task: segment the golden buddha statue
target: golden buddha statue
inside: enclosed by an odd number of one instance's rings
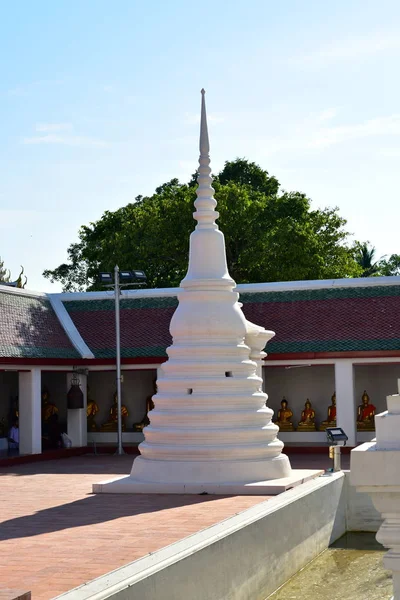
[[[362,404],[358,406],[357,415],[357,431],[375,431],[375,424],[374,419],[376,407],[370,403],[370,399],[365,389],[362,398]]]
[[[293,424],[290,420],[293,416],[292,412],[288,406],[288,402],[284,396],[281,402],[281,409],[278,411],[276,423],[279,427],[281,431],[293,431]]]
[[[297,431],[316,431],[315,416],[315,412],[312,408],[310,400],[307,398],[304,409],[301,414],[301,419],[297,427]]]
[[[148,416],[148,413],[154,409],[155,405],[151,395],[149,395],[146,399],[146,411],[142,421],[133,424],[133,430],[137,432],[139,432],[143,431],[144,427],[148,426],[150,424],[150,420]],[[154,394],[157,393],[157,388],[155,382],[154,383]]]
[[[100,430],[103,431],[109,431],[116,432],[118,428],[118,408],[117,391],[114,395],[114,400],[110,410],[109,418],[106,422],[102,424]],[[128,410],[125,405],[121,405],[122,427],[122,431],[125,431],[125,418],[129,416]]]
[[[336,394],[335,391],[332,397],[331,396],[331,401],[332,403],[328,408],[327,420],[323,421],[320,426],[319,431],[325,431],[327,427],[328,428],[332,427],[336,427]]]
[[[87,431],[97,431],[98,427],[95,421],[95,415],[99,412],[99,408],[96,402],[89,398],[89,387],[87,387],[87,393],[88,397],[87,404]]]
[[[45,423],[54,415],[58,415],[59,410],[56,405],[49,400],[49,392],[45,387],[42,393],[42,418]]]

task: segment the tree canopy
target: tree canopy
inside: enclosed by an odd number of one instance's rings
[[[376,250],[374,246],[370,246],[368,241],[363,243],[356,243],[355,247],[356,249],[355,257],[357,262],[361,268],[361,277],[392,276],[400,276],[400,255],[396,254],[392,254],[389,258],[383,257],[379,259],[376,258]]]
[[[322,279],[360,276],[362,269],[356,259],[356,247],[349,242],[349,234],[345,229],[346,221],[338,214],[338,208],[312,209],[310,200],[304,193],[280,191],[279,181],[257,165],[244,159],[227,162],[221,172],[215,176],[213,185],[220,215],[218,223],[225,236],[228,268],[236,283]],[[115,211],[106,211],[98,221],[82,226],[79,231],[79,241],[68,247],[68,262],[53,269],[44,271],[44,276],[62,284],[64,291],[98,289],[97,276],[100,271],[111,271],[117,263],[121,268],[142,269],[146,272],[149,287],[177,287],[187,272],[189,236],[195,225],[193,218],[193,203],[196,197],[195,177],[187,184],[182,184],[175,178],[157,188],[151,197],[137,196],[135,201]]]
[[[378,260],[376,260],[376,249],[372,246],[368,246],[367,242],[357,244],[356,260],[362,270],[361,277],[367,277],[376,276],[380,274],[380,264]]]

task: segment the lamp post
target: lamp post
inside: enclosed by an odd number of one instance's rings
[[[124,454],[122,443],[122,417],[121,412],[122,406],[121,381],[121,354],[120,331],[120,301],[121,287],[132,285],[143,285],[146,281],[146,276],[144,272],[139,270],[129,271],[121,271],[116,264],[114,270],[114,275],[110,272],[103,272],[99,274],[100,280],[104,287],[109,287],[114,289],[115,307],[115,330],[116,352],[116,375],[117,397],[117,454],[120,455]]]
[[[346,445],[347,440],[348,442],[348,437],[345,433],[342,428],[338,427],[334,427],[332,428],[327,428],[326,431],[328,442],[331,444],[329,448],[329,456],[333,461],[333,472],[341,471],[341,453],[340,448]]]

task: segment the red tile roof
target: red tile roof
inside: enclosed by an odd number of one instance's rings
[[[0,357],[11,358],[47,359],[52,358],[58,358],[75,359],[80,357],[70,341],[59,321],[47,297],[35,297],[13,293],[5,288],[0,290]]]
[[[268,353],[276,355],[292,353],[309,353],[381,351],[398,351],[400,356],[400,285],[312,289],[292,291],[244,293],[240,295],[246,319],[275,331],[276,335],[267,347]],[[126,358],[153,357],[166,357],[165,350],[172,341],[169,332],[169,323],[177,304],[175,296],[121,300],[121,336],[122,356]],[[114,303],[110,300],[85,300],[64,302],[65,307],[85,341],[97,358],[114,358],[115,352]]]
[[[257,291],[240,295],[246,319],[275,331],[276,335],[267,346],[267,352],[277,358],[287,355],[317,356],[327,353],[341,354],[367,352],[371,353],[390,352],[400,356],[400,285],[368,285],[361,287],[357,285],[345,287],[330,286],[318,289],[302,289],[295,291]],[[32,297],[0,290],[0,357],[28,359],[79,359],[79,355],[72,345],[46,297]],[[172,342],[169,332],[170,321],[177,304],[176,296],[160,296],[121,299],[121,354],[123,359],[143,361],[147,359],[162,360],[166,358],[166,349]],[[115,356],[115,316],[113,299],[92,299],[89,294],[85,299],[76,300],[63,297],[63,303],[77,330],[98,360],[113,360]]]

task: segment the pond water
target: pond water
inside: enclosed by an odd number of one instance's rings
[[[382,559],[385,551],[375,539],[375,533],[357,533],[346,534],[299,572],[277,591],[267,598],[270,600],[391,600],[393,593],[391,573],[383,568]]]

